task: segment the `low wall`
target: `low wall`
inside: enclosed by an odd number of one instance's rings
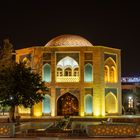
[[[0,137],[14,137],[15,131],[15,124],[13,123],[0,123]]]
[[[140,125],[138,126],[136,124],[132,123],[113,123],[111,124],[107,124],[91,125],[87,125],[86,132],[89,138],[90,137],[136,137],[137,133],[136,131],[137,127],[139,127],[140,129]]]

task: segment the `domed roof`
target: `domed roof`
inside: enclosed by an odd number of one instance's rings
[[[93,46],[89,41],[82,37],[78,35],[72,35],[69,34],[65,35],[61,35],[54,38],[48,42],[45,46],[45,47],[50,46]]]

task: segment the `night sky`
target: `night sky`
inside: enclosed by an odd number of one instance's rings
[[[0,1],[0,44],[2,47],[3,39],[8,37],[16,49],[28,47],[39,45],[44,45],[52,38],[62,34],[75,34],[80,35],[84,37],[88,40],[94,45],[102,45],[110,47],[117,48],[121,49],[122,57],[122,76],[140,76],[140,53],[139,49],[140,45],[140,4],[136,3],[131,3],[127,1],[122,3],[122,2],[118,0],[117,2],[114,1],[110,2],[106,1],[106,4],[103,0],[101,1],[105,3],[99,3],[99,0],[67,0],[63,1],[59,0],[18,0]]]

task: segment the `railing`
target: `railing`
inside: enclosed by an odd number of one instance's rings
[[[56,82],[79,82],[79,78],[80,80],[79,76],[57,76],[56,78]]]
[[[112,124],[108,124],[92,125],[88,125],[86,129],[86,130],[88,137],[136,137],[137,133],[136,132],[137,127],[136,124],[130,123],[110,123]]]

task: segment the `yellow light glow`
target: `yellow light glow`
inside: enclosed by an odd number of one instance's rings
[[[36,112],[35,111],[34,116],[38,117],[42,116],[42,112]]]
[[[80,112],[80,116],[83,117],[84,116],[84,112]]]
[[[102,116],[105,116],[105,112],[103,110],[102,112]]]
[[[34,105],[34,116],[38,117],[41,116],[42,116],[42,103],[41,102],[39,103]]]
[[[25,114],[23,113],[27,114],[30,114],[30,108],[24,108],[23,106],[19,106],[18,108],[18,112],[21,113]]]
[[[96,110],[94,114],[96,116],[100,116],[101,115],[99,111],[100,110]]]
[[[54,117],[55,115],[54,111],[52,111],[51,116]]]

